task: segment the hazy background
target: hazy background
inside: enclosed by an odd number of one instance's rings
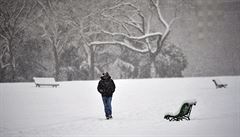
[[[184,18],[180,19],[173,30],[172,38],[179,43],[184,51],[188,58],[189,65],[184,72],[184,76],[206,76],[229,75],[240,75],[240,36],[239,38],[240,30],[240,0],[195,0],[199,6],[197,8],[188,12],[185,12]],[[197,13],[193,13],[195,9]]]

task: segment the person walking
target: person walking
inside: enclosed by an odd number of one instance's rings
[[[104,104],[104,108],[106,119],[110,119],[113,118],[112,115],[112,107],[111,105],[113,93],[115,92],[115,84],[113,80],[112,80],[110,75],[109,75],[108,72],[104,73],[103,74],[100,78],[101,78],[98,84],[98,85],[97,89],[100,94],[101,94],[103,103]]]

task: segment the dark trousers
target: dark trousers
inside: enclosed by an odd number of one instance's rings
[[[104,106],[105,116],[108,117],[112,115],[112,108],[111,104],[112,100],[112,97],[110,97],[102,96],[102,98]]]

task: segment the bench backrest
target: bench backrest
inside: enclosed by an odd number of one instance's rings
[[[219,85],[224,84],[218,79],[214,79],[213,82],[217,85]]]
[[[33,78],[35,83],[38,84],[55,84],[56,82],[54,78],[50,77],[35,77]]]
[[[187,102],[183,104],[180,110],[179,115],[182,116],[189,115],[191,112],[192,106],[197,104],[195,103],[197,102]]]

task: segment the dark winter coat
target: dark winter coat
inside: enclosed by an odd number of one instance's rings
[[[113,94],[115,90],[115,86],[114,82],[109,75],[105,76],[107,75],[103,76],[102,75],[100,82],[99,80],[98,87],[97,87],[99,94],[100,92],[102,96],[107,97],[111,97]]]

